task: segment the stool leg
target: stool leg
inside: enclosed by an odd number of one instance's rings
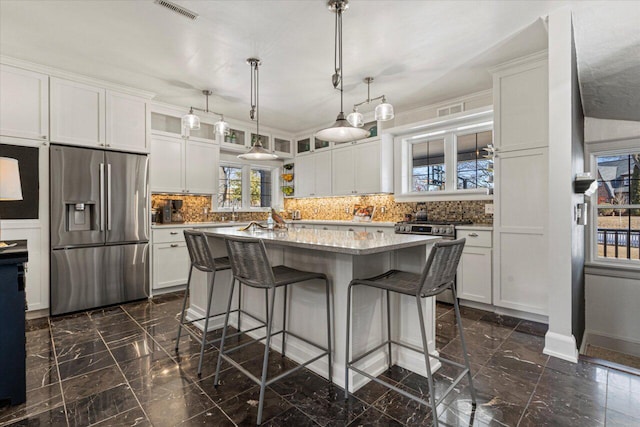
[[[197,374],[200,378],[201,376],[203,359],[204,355],[205,347],[207,343],[206,337],[208,330],[208,326],[210,315],[212,299],[216,273],[213,270],[211,282],[209,283],[207,307],[205,317],[206,315],[205,321],[202,341],[199,361]]]
[[[238,313],[237,318],[238,316],[237,325],[237,331],[240,332],[241,330],[241,311],[242,303],[241,305],[242,297],[242,285],[243,284],[239,283],[238,290]]]
[[[263,364],[260,388],[260,393],[257,420],[257,424],[260,425],[262,420],[262,416],[267,377],[268,369],[268,364],[270,345],[274,312],[274,306],[276,290],[277,289],[273,288],[270,300],[266,301],[270,308],[269,312],[273,315],[267,319],[267,331]],[[267,288],[266,289],[267,297],[269,293]]]
[[[286,337],[287,315],[287,294],[288,286],[284,286],[284,291],[283,314],[283,319],[282,328],[283,332],[282,337],[282,351],[281,353],[282,357],[286,357]]]
[[[221,367],[222,355],[224,351],[224,345],[227,331],[231,305],[232,303],[234,287],[236,281],[234,276],[231,282],[231,288],[229,292],[229,296],[228,301],[227,310],[225,314],[225,318],[221,340],[219,350],[219,355],[216,368],[216,373],[214,379],[214,387],[217,387],[219,383],[218,383],[220,368]],[[240,282],[240,286],[242,285]]]
[[[351,307],[352,287],[351,283],[348,287],[347,298],[347,303],[346,336],[345,359],[345,390],[344,397],[346,401],[349,396],[349,373],[350,355],[349,357],[350,349],[351,315]]]
[[[457,296],[453,284],[451,288],[453,296],[455,310],[458,328],[459,330],[462,349],[466,367],[468,371],[467,373],[470,387],[470,392],[473,406],[477,405],[476,404],[476,395],[473,383],[470,366],[470,362],[466,347],[465,339],[464,338],[463,329]]]
[[[189,294],[191,277],[193,269],[193,266],[190,266],[187,285],[186,284],[185,295],[184,293],[182,308],[176,343],[175,351],[178,352],[179,348],[179,343],[181,336],[181,330],[183,326],[184,322],[185,312],[187,299]]]
[[[391,328],[390,305],[390,291],[386,289],[386,294],[387,316],[387,326],[388,348],[388,364],[390,370],[392,366],[392,362],[391,333]]]
[[[265,326],[268,322],[269,318],[269,294],[268,289],[265,289],[265,311],[266,315],[265,320]]]
[[[424,322],[424,318],[421,301],[422,302],[421,296],[417,295],[416,297],[419,317],[420,329],[424,352],[427,375],[431,406],[433,418],[433,423],[434,427],[438,427],[438,418],[436,406],[435,392],[430,364],[429,355],[428,344],[426,336],[426,330]]]
[[[332,365],[332,345],[331,322],[331,317],[330,308],[331,310],[330,301],[330,284],[328,279],[325,279],[326,289],[326,301],[327,323],[327,340],[328,362],[328,370],[329,382],[332,383],[333,374]]]

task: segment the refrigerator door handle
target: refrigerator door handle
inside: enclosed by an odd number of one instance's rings
[[[112,206],[112,199],[111,195],[112,191],[112,180],[111,165],[109,162],[107,165],[107,230],[111,232],[111,226]]]
[[[99,170],[99,180],[100,202],[100,231],[104,231],[105,221],[105,190],[104,186],[105,182],[105,174],[104,163],[100,163]]]

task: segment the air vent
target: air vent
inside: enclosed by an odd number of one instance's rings
[[[464,111],[464,103],[458,103],[460,104],[455,104],[444,107],[438,108],[437,111],[437,117],[440,117],[458,113]]]
[[[168,9],[183,16],[193,20],[197,19],[199,15],[183,7],[171,2],[164,0],[155,0],[155,3]]]

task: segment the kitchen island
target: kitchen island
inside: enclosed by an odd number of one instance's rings
[[[347,286],[352,279],[370,277],[394,268],[420,273],[431,247],[439,237],[330,230],[294,229],[278,231],[257,230],[241,231],[236,227],[211,229],[210,234],[219,237],[213,248],[215,257],[225,255],[224,236],[239,236],[261,238],[265,243],[272,265],[282,264],[299,269],[326,273],[330,280],[332,291],[332,311],[334,344],[333,381],[340,386],[344,385]],[[324,287],[321,281],[309,281],[292,287],[289,291],[287,329],[322,345],[326,342]],[[376,346],[386,338],[386,304],[381,290],[354,288],[351,355],[360,354]],[[420,348],[421,342],[414,297],[391,295],[392,336]],[[192,318],[201,317],[206,308],[206,274],[193,277],[192,294],[188,316]],[[393,346],[393,363],[419,373],[425,375],[424,359],[418,354]],[[225,311],[231,276],[229,271],[217,273],[212,313]],[[243,286],[243,309],[264,319],[265,304],[263,291]],[[296,361],[309,360],[318,350],[290,336],[287,340],[287,356]],[[379,374],[387,368],[387,354],[381,350],[362,360],[361,366],[373,374]],[[430,353],[435,351],[435,299],[424,299],[425,316],[431,320],[427,326]],[[279,291],[276,300],[274,329],[279,331],[282,326],[283,292]],[[322,358],[308,367],[324,377],[328,375],[327,358]],[[353,392],[369,380],[357,374],[350,382]],[[258,324],[246,315],[242,320],[242,329],[247,329]],[[211,329],[220,328],[224,319],[220,317],[209,323]],[[281,348],[281,335],[277,335],[272,342],[276,352]],[[433,370],[440,366],[437,361],[432,361]],[[236,317],[231,316],[231,325],[235,327]],[[258,330],[256,336],[264,336],[264,330]],[[238,306],[235,300],[232,306]]]

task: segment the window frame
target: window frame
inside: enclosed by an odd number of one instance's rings
[[[598,192],[597,190],[589,197],[585,197],[589,205],[588,211],[590,216],[588,220],[588,230],[586,233],[586,243],[589,247],[585,249],[586,260],[589,265],[600,266],[617,267],[636,270],[640,271],[640,260],[636,259],[610,258],[598,257],[597,235],[598,225]],[[594,179],[598,181],[597,166],[597,157],[628,155],[639,152],[638,145],[640,139],[631,139],[627,141],[617,141],[609,143],[596,143],[591,145],[587,145],[587,149],[584,156],[588,159],[587,163]],[[613,209],[629,209],[640,208],[640,205],[630,204],[624,204],[622,205],[611,205]]]
[[[221,160],[217,166],[219,168],[226,166],[238,168],[242,170],[241,178],[242,196],[241,205],[235,208],[235,212],[269,212],[272,207],[280,206],[282,202],[278,199],[277,184],[277,180],[280,168],[269,165],[252,163],[245,163]],[[251,169],[257,169],[270,171],[271,175],[271,206],[265,207],[251,207]],[[216,191],[213,212],[233,212],[233,208],[220,207],[218,203],[219,192]],[[220,184],[220,177],[218,177],[217,183],[218,189]]]
[[[457,189],[457,141],[458,137],[492,130],[494,141],[495,136],[493,112],[489,111],[478,114],[441,121],[426,126],[418,132],[414,131],[394,138],[399,147],[400,185],[396,185],[396,199],[400,201],[483,200],[493,200],[493,188]],[[445,190],[421,191],[412,191],[413,187],[412,178],[413,171],[412,146],[417,143],[439,139],[444,139]]]

